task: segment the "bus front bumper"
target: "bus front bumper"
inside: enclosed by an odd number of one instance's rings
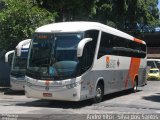
[[[25,78],[23,77],[18,78],[11,76],[10,79],[11,89],[15,91],[24,91],[25,83]]]
[[[41,99],[56,100],[73,101],[80,101],[80,96],[81,84],[78,84],[74,86],[69,87],[65,86],[50,86],[38,85],[26,82],[25,89],[25,93],[28,98],[37,98]]]

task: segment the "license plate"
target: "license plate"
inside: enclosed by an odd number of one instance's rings
[[[52,93],[43,93],[43,97],[52,97]]]

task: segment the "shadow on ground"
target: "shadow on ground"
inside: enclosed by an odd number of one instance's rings
[[[89,106],[93,104],[90,100],[81,101],[77,102],[65,101],[48,100],[36,100],[31,102],[19,103],[15,105],[17,106],[21,106],[36,107],[40,107],[51,108],[55,108],[70,109],[75,109],[84,107]]]
[[[35,100],[31,102],[19,103],[15,105],[19,106],[23,106],[34,107],[40,107],[55,108],[70,109],[76,109],[85,107],[90,106],[95,104],[99,104],[97,103],[93,103],[92,100],[87,100],[76,102],[64,101],[48,100]],[[113,94],[105,95],[103,100],[102,102],[107,100],[116,98],[122,96],[127,95],[133,93],[129,90],[125,91],[119,92]],[[139,90],[138,92],[140,92]]]
[[[110,94],[104,96],[103,102],[104,101],[109,100],[115,98],[127,95],[132,94],[135,94],[142,91],[143,90],[139,90],[135,93],[132,92],[134,91],[130,90],[126,90],[122,91]]]
[[[14,91],[8,88],[8,89],[4,91],[4,95],[25,95],[25,92],[23,91]]]
[[[9,89],[9,87],[0,87],[0,92],[3,93]]]
[[[147,96],[141,98],[149,101],[157,102],[160,102],[160,93],[156,93],[155,95]]]

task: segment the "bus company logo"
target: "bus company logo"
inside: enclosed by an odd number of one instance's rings
[[[109,59],[111,58],[108,56],[106,58],[106,68],[116,68],[116,60]]]

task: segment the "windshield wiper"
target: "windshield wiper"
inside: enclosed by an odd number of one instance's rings
[[[43,65],[41,64],[46,65],[50,65],[48,64],[44,64],[45,61],[49,61],[49,58],[47,57],[44,57],[42,58],[33,59],[32,61],[32,64],[40,64]]]

